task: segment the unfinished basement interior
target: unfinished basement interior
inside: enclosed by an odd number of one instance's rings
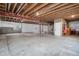
[[[79,56],[79,4],[77,3],[0,3],[0,56]]]

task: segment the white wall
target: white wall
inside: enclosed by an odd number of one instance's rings
[[[75,30],[79,31],[79,21],[72,21],[74,22],[69,22],[69,27],[70,25],[71,29],[77,29]]]
[[[36,33],[40,33],[40,25],[38,24],[28,24],[22,23],[22,32],[29,32]],[[42,34],[43,33],[49,32],[48,31],[48,26],[47,25],[43,25],[42,29],[43,28]]]
[[[15,30],[17,30],[21,28],[21,27],[20,23],[11,22],[5,21],[0,21],[0,27],[11,27]]]
[[[22,32],[27,32],[40,33],[40,25],[38,24],[34,24],[22,23],[18,23],[5,21],[0,21],[0,27],[11,27],[15,30],[22,30]],[[48,32],[48,26],[47,25],[43,25],[43,32]],[[22,26],[22,27],[21,28],[21,26]]]
[[[63,19],[55,19],[58,21],[54,21],[54,34],[57,36],[62,36],[62,21],[61,20]]]
[[[37,24],[28,24],[22,23],[22,32],[30,32],[39,33],[39,25]]]
[[[50,25],[48,25],[48,32],[52,34],[54,33],[54,24]]]
[[[42,32],[44,33],[48,33],[48,25],[43,25],[42,29],[43,27],[43,31]]]

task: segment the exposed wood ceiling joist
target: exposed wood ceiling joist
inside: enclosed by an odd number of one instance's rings
[[[7,12],[8,7],[7,9],[8,5],[6,2],[5,7],[6,8],[4,8],[6,12]]]
[[[50,10],[43,12],[39,13],[41,14],[35,17],[39,17],[44,15],[48,15],[46,14],[57,9],[57,10],[61,8],[62,8],[62,6],[68,5],[66,4],[61,4],[55,7]]]
[[[23,15],[26,14],[26,13],[37,5],[37,3],[33,4],[27,9],[27,10],[23,12]]]
[[[79,13],[78,11],[79,7],[79,5],[73,4],[72,5],[64,7],[55,11],[54,10],[51,14],[46,15],[49,17],[49,15],[50,15],[51,18],[55,19],[53,18],[58,17],[62,16],[63,18],[67,18],[67,16],[65,15],[71,16],[69,15],[74,14],[78,12]],[[45,16],[40,16],[43,17]],[[76,10],[76,11],[75,12],[75,10]],[[73,12],[72,13],[72,11],[73,11]],[[58,14],[59,14],[59,15],[58,16]],[[53,16],[54,17],[52,17],[52,16]]]
[[[12,8],[12,13],[13,13],[16,7],[17,3],[15,3],[13,9]]]
[[[6,9],[0,8],[0,12],[1,10],[5,10]]]
[[[4,7],[2,8],[6,7],[4,5],[0,5],[0,7]]]
[[[15,8],[16,10],[17,3],[15,3],[12,10],[12,13],[14,13]],[[13,18],[12,18],[11,20],[17,20]]]
[[[49,3],[44,3],[46,4],[42,4],[32,11],[27,14],[28,15],[32,14],[32,13],[37,11],[48,4]]]
[[[14,14],[14,13],[2,12],[0,12],[0,16],[10,17],[11,18],[15,18],[16,20],[16,18],[20,19],[25,18],[26,19],[30,19],[30,17],[28,16],[26,17]]]
[[[5,3],[1,4],[0,2],[0,11],[2,12],[6,12],[10,13],[10,12],[16,15],[20,15],[20,17],[26,17],[26,19],[28,15],[29,17],[29,19],[36,20],[36,19],[39,20],[43,20],[41,21],[45,20],[44,21],[50,20],[51,22],[53,18],[54,19],[56,17],[60,17],[60,16],[66,19],[66,17],[67,19],[69,15],[75,14],[79,14],[79,10],[78,12],[79,8],[79,4],[77,3]],[[16,18],[11,16],[12,17],[8,17],[8,19],[15,20],[16,22]]]
[[[58,3],[56,4],[51,4],[47,7],[45,7],[41,10],[37,12],[42,13],[46,11],[46,12],[51,9],[57,6],[58,5],[60,4]]]
[[[79,15],[79,10],[78,12],[79,6],[73,6],[75,7],[64,10],[60,12],[57,12],[60,13],[62,12],[63,14],[65,11],[65,15],[62,14],[63,18],[69,19],[67,18],[69,17],[72,15]],[[67,17],[65,16],[67,15]],[[75,11],[75,12],[74,13],[74,11]],[[56,14],[56,13],[55,12],[55,14]],[[74,19],[74,18],[73,17],[73,19]],[[67,14],[66,14],[66,13],[67,13]]]
[[[23,4],[25,5],[18,11],[17,15],[24,9],[27,4]]]
[[[23,4],[22,2],[18,8],[15,13],[17,13],[21,8]]]
[[[11,4],[10,2],[8,5],[8,12],[9,12]]]
[[[64,7],[60,9],[55,11],[56,12],[52,12],[54,13],[57,14],[55,13],[63,12],[64,13],[69,12],[76,9],[77,7],[79,10],[78,6],[79,8],[79,6],[74,4],[75,5],[69,5],[71,6]],[[74,6],[74,7],[73,8],[73,6]],[[63,10],[63,11],[62,12],[62,10]]]
[[[69,5],[65,7],[60,8],[56,10],[46,13],[40,16],[44,16],[52,13],[55,12],[65,9],[69,8],[75,5],[78,5],[76,4],[73,4]],[[39,15],[38,17],[40,17]]]

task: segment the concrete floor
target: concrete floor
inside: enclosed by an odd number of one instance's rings
[[[42,36],[35,34],[14,34],[10,35],[0,35],[0,56],[11,56],[9,55],[14,56],[78,56],[79,54],[79,37],[74,36],[66,37],[59,37],[52,35],[40,35]]]

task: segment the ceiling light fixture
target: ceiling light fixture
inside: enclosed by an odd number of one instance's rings
[[[40,15],[38,14],[40,13],[36,12],[36,16]]]
[[[72,18],[76,17],[74,16],[76,15],[71,15]]]

